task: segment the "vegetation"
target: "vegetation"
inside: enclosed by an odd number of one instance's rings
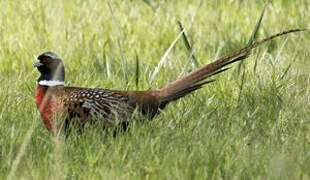
[[[171,103],[161,114],[152,121],[142,121],[139,114],[133,117],[129,132],[118,133],[114,138],[112,133],[90,126],[83,135],[73,134],[67,138],[53,136],[45,129],[35,103],[35,93],[36,81],[40,74],[31,66],[38,55],[46,51],[53,51],[64,59],[67,76],[66,85],[115,89],[141,90],[160,87],[177,78],[186,72],[245,46],[248,42],[265,4],[264,1],[237,0],[233,1],[147,1],[96,1],[90,0],[62,1],[18,0],[14,1],[2,0],[0,10],[0,179],[164,179],[250,179],[254,178],[287,179],[310,179],[310,68],[310,32],[291,34],[266,44],[252,51],[251,55],[242,65],[239,72],[238,64],[231,65],[232,69],[216,77],[215,82],[175,103]],[[287,29],[301,28],[309,28],[310,6],[308,0],[276,0],[266,5],[265,14],[258,32],[258,40]],[[180,32],[178,21],[182,24],[189,42],[192,47],[196,61],[188,61],[191,53],[181,37],[169,52],[157,74],[153,75],[159,62]]]

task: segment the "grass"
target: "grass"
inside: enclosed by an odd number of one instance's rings
[[[252,179],[310,179],[310,99],[309,74],[310,32],[292,34],[266,44],[253,51],[251,57],[244,62],[243,79],[238,73],[238,64],[232,65],[233,69],[218,76],[217,81],[175,103],[171,103],[161,114],[152,121],[139,122],[139,115],[133,118],[129,131],[114,137],[110,133],[91,127],[82,135],[73,134],[66,139],[52,136],[45,128],[36,107],[34,98],[36,83],[39,73],[31,66],[37,56],[46,51],[51,50],[64,58],[67,74],[67,85],[135,90],[160,87],[180,76],[186,65],[187,70],[195,70],[195,64],[187,62],[194,52],[199,65],[207,64],[217,57],[225,55],[246,45],[266,2],[260,1],[144,1],[109,1],[111,9],[106,1],[43,1],[33,0],[16,1],[2,0],[0,9],[0,179]],[[292,28],[309,28],[310,6],[307,0],[288,1],[278,0],[267,4],[265,13],[258,35],[258,39]],[[191,49],[185,46],[181,37],[176,43],[169,53],[151,84],[149,82],[160,60],[181,31],[178,22],[182,22]]]

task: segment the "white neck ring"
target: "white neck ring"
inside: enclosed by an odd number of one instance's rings
[[[49,80],[51,81],[44,80],[43,81],[39,81],[38,83],[39,85],[48,86],[54,86],[63,85],[66,84],[62,81],[57,81]]]

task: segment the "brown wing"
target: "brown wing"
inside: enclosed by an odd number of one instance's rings
[[[122,122],[127,121],[129,114],[133,113],[136,105],[135,103],[130,103],[128,96],[119,92],[110,90],[100,89],[84,88],[66,87],[65,89],[67,93],[66,97],[64,100],[65,107],[68,108],[68,119],[82,126],[84,123],[89,121],[93,123],[103,123],[104,126],[109,126],[121,123]]]

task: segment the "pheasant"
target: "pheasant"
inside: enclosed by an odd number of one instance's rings
[[[46,128],[51,131],[63,129],[68,132],[73,123],[78,129],[82,129],[86,123],[96,123],[100,122],[103,126],[108,127],[118,125],[124,123],[128,123],[130,116],[136,109],[149,119],[153,118],[159,114],[160,110],[164,109],[168,103],[175,101],[200,88],[209,83],[215,80],[205,80],[215,75],[230,69],[225,66],[248,58],[247,52],[265,42],[286,34],[306,30],[304,29],[293,29],[271,36],[221,58],[190,73],[174,81],[159,89],[142,91],[128,91],[112,90],[96,88],[72,87],[64,86],[65,82],[65,69],[62,59],[53,52],[46,52],[37,57],[38,61],[33,64],[41,74],[37,81],[36,96],[36,101],[37,107],[43,119]]]

